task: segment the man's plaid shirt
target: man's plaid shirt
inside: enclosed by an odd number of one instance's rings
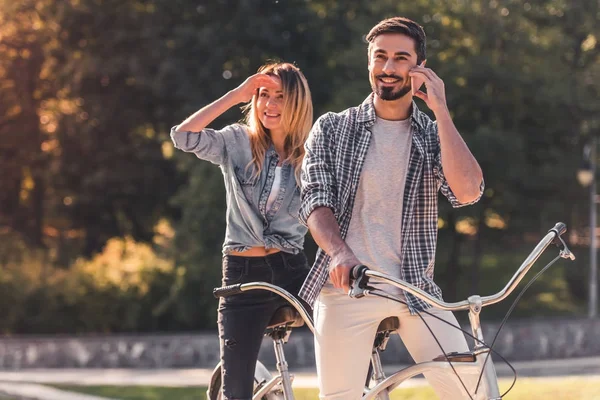
[[[323,206],[331,208],[339,224],[342,238],[346,239],[362,168],[371,138],[371,129],[376,119],[372,93],[360,106],[351,108],[339,113],[328,113],[320,117],[313,127],[305,146],[306,150],[302,168],[302,205],[300,211],[300,220],[304,225],[314,208]],[[442,191],[454,208],[474,203],[459,203],[447,183],[442,168],[440,147],[437,125],[412,102],[412,143],[403,200],[401,265],[400,278],[441,299],[441,290],[433,281],[434,266],[438,224],[438,191]],[[315,262],[300,292],[300,296],[310,304],[314,303],[327,279],[330,257],[319,248]],[[428,308],[428,304],[406,292],[410,312]],[[480,189],[480,198],[484,187],[483,180]]]

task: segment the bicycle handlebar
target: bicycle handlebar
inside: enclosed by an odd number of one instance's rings
[[[548,231],[550,232],[555,231],[558,236],[562,236],[567,230],[566,224],[565,224],[561,222],[557,222],[553,228]]]
[[[216,298],[223,297],[227,297],[229,296],[238,294],[242,292],[241,287],[240,289],[241,284],[234,284],[236,285],[231,285],[223,287],[215,288],[213,290],[213,296]]]
[[[452,303],[448,303],[438,299],[409,283],[380,272],[374,271],[363,265],[357,265],[351,269],[351,277],[354,278],[349,295],[352,297],[361,297],[365,295],[366,285],[368,278],[375,278],[380,281],[391,284],[409,293],[439,309],[450,311],[468,310],[471,303],[467,300]],[[567,229],[565,223],[559,222],[549,231],[528,256],[504,288],[496,294],[488,296],[481,297],[481,305],[486,306],[500,302],[513,292],[522,279],[542,253],[550,244],[558,240],[562,244],[563,248],[560,253],[562,257],[574,260],[574,257],[560,236],[565,233]]]
[[[471,304],[468,300],[452,303],[445,302],[434,297],[409,283],[382,273],[374,271],[363,265],[357,265],[351,269],[351,275],[354,279],[349,296],[354,297],[362,297],[367,290],[366,285],[368,278],[375,278],[380,281],[391,284],[440,309],[451,311],[468,310]],[[502,290],[495,294],[481,298],[481,305],[485,306],[498,303],[510,295],[544,250],[551,244],[557,242],[563,246],[560,253],[563,258],[575,259],[570,251],[560,236],[565,233],[567,229],[564,223],[559,222],[547,233],[528,256],[520,267]],[[309,329],[314,333],[314,325],[311,317],[301,303],[287,291],[275,285],[264,282],[252,282],[248,283],[232,285],[213,289],[213,294],[216,298],[236,295],[249,290],[266,290],[279,295],[289,302],[298,312],[304,320]]]
[[[253,290],[266,290],[277,294],[289,302],[291,306],[293,306],[303,319],[310,330],[315,334],[313,320],[302,304],[292,295],[288,292],[280,287],[266,282],[248,282],[250,283],[237,284],[213,289],[213,294],[216,298],[229,296],[239,294],[246,291]]]

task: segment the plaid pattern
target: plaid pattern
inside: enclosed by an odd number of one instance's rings
[[[315,208],[323,206],[331,208],[339,224],[342,239],[347,235],[361,172],[370,141],[371,128],[376,118],[372,93],[360,106],[351,108],[339,113],[328,113],[320,117],[313,127],[306,143],[306,153],[303,163],[301,179],[302,183],[302,205],[300,211],[300,221],[306,225],[308,217]],[[437,124],[417,108],[413,101],[411,123],[413,135],[404,196],[402,221],[401,278],[436,297],[441,299],[441,289],[433,282],[433,277],[438,224],[438,191],[442,192],[455,208],[474,203],[460,203],[453,194],[443,174]],[[327,279],[330,257],[320,248],[315,262],[300,292],[300,296],[310,304],[314,303]],[[428,304],[406,292],[410,312],[428,308]],[[479,198],[483,192],[484,184],[482,180]]]

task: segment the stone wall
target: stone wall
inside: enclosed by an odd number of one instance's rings
[[[195,334],[157,335],[59,336],[39,336],[5,337],[0,339],[0,369],[11,370],[31,368],[210,368],[218,362],[219,356],[218,338],[215,331]],[[505,325],[495,346],[496,350],[509,360],[514,361],[600,356],[600,320],[578,319],[516,320]],[[296,368],[314,367],[314,349],[312,335],[305,327],[294,331],[285,349],[290,366]],[[410,357],[396,334],[394,334],[381,358],[386,362],[400,364],[410,362]],[[274,367],[275,361],[271,339],[266,338],[262,346],[260,358],[267,366]],[[484,324],[484,332],[488,341],[492,340],[498,324]]]

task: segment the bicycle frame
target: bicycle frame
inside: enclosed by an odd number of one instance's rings
[[[421,362],[401,370],[387,377],[382,374],[378,351],[374,351],[372,360],[379,379],[376,385],[370,389],[365,388],[362,400],[377,399],[382,400],[389,399],[389,392],[411,377],[430,371],[441,370],[453,374],[452,366],[458,374],[480,374],[483,368],[482,384],[478,393],[468,394],[474,399],[501,400],[496,372],[489,354],[491,350],[485,345],[480,320],[480,313],[483,307],[500,302],[510,295],[545,249],[555,241],[562,246],[559,254],[563,258],[576,259],[560,236],[567,230],[563,223],[557,223],[535,247],[503,289],[494,295],[482,297],[478,295],[470,296],[466,301],[448,303],[434,297],[409,283],[376,271],[370,270],[362,265],[354,267],[351,273],[354,279],[349,293],[350,297],[358,298],[370,295],[378,295],[377,290],[372,290],[366,285],[369,279],[374,278],[381,282],[391,284],[442,310],[455,311],[468,310],[472,334],[476,339],[472,352],[475,361],[450,361],[446,360]],[[254,282],[218,288],[213,291],[215,297],[233,295],[249,290],[261,289],[273,292],[286,299],[300,314],[314,335],[314,323],[299,301],[286,291],[274,285],[263,282]],[[282,379],[280,375],[267,383],[253,398],[257,399],[265,395]],[[284,395],[289,396],[291,386],[284,385]]]
[[[354,279],[348,296],[358,298],[368,295],[378,295],[375,291],[368,289],[366,283],[369,278],[374,278],[378,281],[391,284],[410,293],[437,308],[450,311],[468,310],[472,334],[477,339],[472,352],[475,357],[475,361],[453,361],[452,363],[457,373],[478,373],[484,371],[480,387],[484,393],[470,394],[474,399],[484,395],[486,400],[501,400],[495,368],[489,355],[490,349],[485,346],[480,319],[480,313],[484,307],[501,301],[510,295],[543,252],[550,244],[557,240],[563,246],[559,253],[562,258],[576,259],[560,236],[566,231],[566,226],[562,223],[558,223],[543,238],[525,260],[510,280],[502,290],[494,295],[482,297],[478,295],[471,296],[465,301],[454,303],[447,303],[436,298],[409,283],[361,266],[354,267],[352,274]],[[453,373],[450,363],[446,361],[429,361],[416,364],[399,371],[380,382],[372,389],[363,394],[363,399],[374,399],[384,390],[389,392],[406,380],[421,373],[436,370],[443,370]]]
[[[422,362],[403,369],[377,383],[375,387],[365,392],[362,399],[375,399],[384,390],[388,393],[406,380],[423,373],[437,370],[441,370],[447,373],[454,373],[452,366],[459,375],[468,374],[473,374],[477,375],[483,370],[482,384],[477,394],[473,393],[468,394],[475,399],[485,394],[484,400],[501,400],[496,372],[492,360],[489,356],[490,350],[482,344],[484,340],[480,319],[480,313],[484,305],[481,297],[473,294],[467,301],[469,313],[469,319],[473,336],[477,339],[473,348],[474,361],[452,361],[452,365],[447,361],[432,361]],[[442,302],[408,283],[371,270],[362,270],[366,277],[373,277],[380,281],[388,283],[412,293],[435,306]],[[539,256],[525,262],[516,274],[521,276],[516,282],[514,288]],[[462,303],[443,303],[451,311],[455,311],[459,308],[464,309]],[[360,297],[372,294],[377,295],[367,289],[362,291],[362,296],[356,294],[361,291],[354,290],[354,295]],[[551,242],[552,238],[541,248],[535,248],[541,253]],[[360,279],[356,279],[351,290],[351,297],[353,289],[360,284]],[[485,305],[493,304],[494,296],[489,296],[489,302]],[[378,400],[385,400],[381,395]],[[379,361],[375,359],[374,364]]]
[[[270,381],[266,382],[253,396],[252,400],[260,400],[270,392],[278,385],[286,381],[282,375],[278,375],[273,377]],[[293,393],[291,387],[291,377],[290,379],[290,384],[288,388],[287,385],[283,385],[284,400],[290,399],[286,393]]]
[[[462,377],[467,375],[478,376],[481,371],[485,363],[484,375],[482,379],[483,383],[477,393],[468,393],[474,399],[497,400],[501,399],[497,382],[496,373],[491,358],[487,357],[490,349],[482,349],[478,351],[473,351],[475,357],[475,361],[452,361],[452,367],[448,361],[430,361],[418,363],[400,370],[388,377],[383,376],[383,379],[379,380],[375,386],[370,389],[365,388],[362,399],[367,400],[377,399],[382,400],[389,400],[388,394],[402,383],[407,380],[417,375],[432,371],[441,371],[447,374],[454,374],[454,370]],[[378,359],[379,355],[374,356]]]
[[[454,372],[447,361],[429,361],[416,364],[412,366],[403,369],[386,378],[371,389],[367,391],[363,394],[362,400],[382,399],[382,394],[387,394],[397,387],[403,382],[417,375],[431,371],[439,370],[452,375]],[[458,361],[452,363],[455,369],[461,376],[465,374],[478,375],[481,370],[481,364],[479,361],[471,362]],[[501,396],[493,397],[493,393],[487,392],[485,400],[493,400],[500,399]],[[479,396],[483,393],[480,392]]]

